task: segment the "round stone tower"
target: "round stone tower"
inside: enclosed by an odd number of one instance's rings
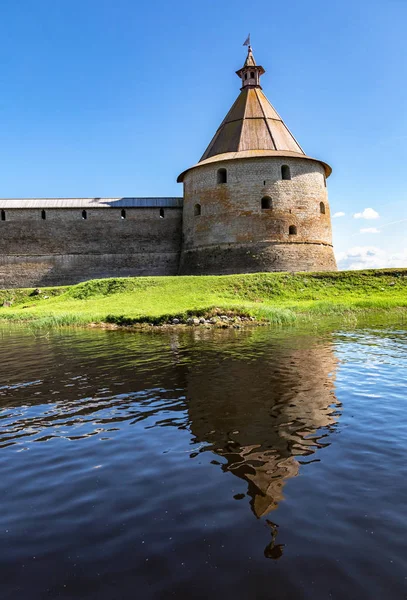
[[[306,155],[262,91],[259,78],[266,70],[256,64],[250,45],[246,61],[237,74],[242,82],[240,94],[220,126],[200,161],[179,176],[178,181],[184,183],[183,240],[180,267],[180,274],[217,274],[274,271],[302,271],[337,270],[332,245],[331,223],[326,184],[332,169],[326,163]]]

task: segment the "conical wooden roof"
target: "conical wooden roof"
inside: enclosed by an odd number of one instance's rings
[[[260,87],[244,87],[240,94],[218,129],[200,161],[202,161],[219,154],[255,150],[267,150],[281,152],[293,152],[306,155],[281,118],[266,97]]]
[[[177,181],[182,182],[185,175],[191,168],[196,168],[210,163],[228,160],[258,158],[264,156],[298,157],[318,161],[324,166],[326,177],[331,174],[331,167],[322,161],[307,156],[286,125],[264,94],[260,85],[260,78],[265,72],[264,68],[256,63],[250,45],[246,60],[242,68],[236,72],[242,82],[241,92],[232,107],[219,127],[209,145],[198,163],[178,176]]]

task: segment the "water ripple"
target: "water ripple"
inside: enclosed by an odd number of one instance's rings
[[[1,598],[92,598],[133,597],[135,588],[142,599],[170,597],[269,599],[272,576],[272,594],[279,598],[407,598],[405,566],[407,526],[404,518],[407,499],[406,439],[406,331],[379,328],[318,334],[293,330],[214,331],[198,330],[157,335],[94,331],[51,332],[44,337],[13,328],[0,330],[0,365],[0,476],[3,486],[0,520]]]

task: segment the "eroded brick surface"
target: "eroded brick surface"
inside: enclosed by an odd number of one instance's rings
[[[54,208],[46,210],[46,220],[41,219],[41,210],[28,208],[7,210],[6,221],[0,221],[0,286],[4,288],[70,284],[93,278],[121,276],[256,272],[261,271],[283,271],[334,270],[336,266],[332,249],[330,215],[323,165],[316,161],[298,158],[264,157],[254,159],[234,160],[200,166],[189,171],[185,176],[184,208],[167,208],[162,219],[159,208],[128,208],[124,220],[119,209],[88,209],[84,220],[80,208]],[[227,184],[217,184],[217,170],[221,167],[227,168]],[[284,164],[290,167],[291,180],[282,180],[280,167]],[[263,197],[269,198],[270,208],[262,208]],[[196,216],[195,204],[200,204],[201,214]],[[296,234],[290,234],[290,226],[296,227]],[[321,214],[321,201],[326,212]]]
[[[253,159],[224,161],[194,168],[184,176],[183,243],[180,273],[232,273],[262,271],[304,270],[332,270],[337,268],[333,253],[330,213],[323,165],[318,162],[299,158],[265,157]],[[219,168],[227,168],[227,184],[217,184],[217,172]],[[283,180],[281,173],[282,164],[290,168],[291,180]],[[270,199],[271,208],[262,208],[262,201],[265,197]],[[200,205],[201,214],[197,217],[195,205]],[[290,226],[296,228],[296,234],[290,234]]]
[[[71,284],[93,278],[146,275],[174,275],[178,273],[181,239],[182,208],[166,208],[164,218],[160,218],[159,208],[135,208],[126,210],[126,219],[121,219],[120,210],[94,209],[87,211],[87,219],[83,220],[81,209],[47,209],[46,220],[41,220],[41,211],[32,209],[13,209],[7,211],[7,221],[0,221],[0,288]]]

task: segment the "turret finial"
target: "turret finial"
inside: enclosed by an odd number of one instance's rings
[[[252,49],[250,41],[250,33],[245,41],[243,45],[248,47],[248,53],[243,67],[236,72],[242,81],[242,89],[249,87],[260,87],[260,77],[265,71],[263,67],[257,65],[253,55]]]

